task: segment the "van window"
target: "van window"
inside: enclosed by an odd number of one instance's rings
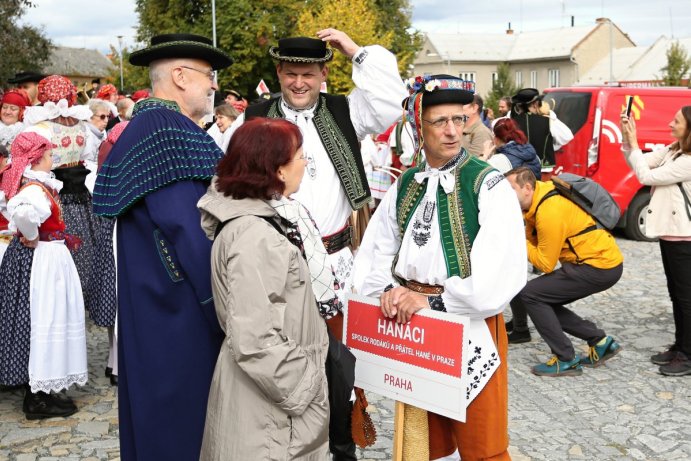
[[[588,116],[591,99],[591,93],[571,92],[561,92],[557,91],[547,93],[544,97],[544,101],[548,102],[556,114],[558,118],[568,126],[572,133],[576,134],[585,123]]]

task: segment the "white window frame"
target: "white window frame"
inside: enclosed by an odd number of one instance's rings
[[[560,85],[560,70],[558,69],[549,69],[548,72],[548,78],[549,86],[550,88],[559,87]]]
[[[466,81],[469,81],[476,82],[476,72],[460,72],[459,75],[460,78]]]
[[[530,72],[530,79],[531,83],[530,87],[533,88],[537,88],[538,86],[538,71],[534,70]]]
[[[515,84],[518,89],[522,88],[523,86],[522,71],[516,71],[515,74]]]

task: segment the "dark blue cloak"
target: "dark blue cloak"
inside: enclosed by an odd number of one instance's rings
[[[120,451],[122,460],[198,460],[203,433],[209,387],[223,336],[216,317],[211,291],[210,274],[211,243],[202,231],[196,203],[204,193],[222,152],[208,135],[176,110],[174,103],[152,100],[137,106],[134,117],[113,148],[98,177],[94,194],[95,213],[117,218],[117,257]]]

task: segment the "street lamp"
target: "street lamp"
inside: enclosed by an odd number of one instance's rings
[[[124,93],[124,89],[123,68],[123,63],[122,44],[122,40],[123,36],[118,34],[117,39],[118,37],[119,47],[119,56],[120,78],[120,91]]]

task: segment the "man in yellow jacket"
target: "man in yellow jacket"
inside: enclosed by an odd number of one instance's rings
[[[554,356],[549,360],[532,368],[533,373],[540,376],[556,376],[581,375],[583,366],[597,367],[621,351],[621,346],[592,322],[582,318],[569,309],[565,305],[611,287],[620,279],[623,269],[623,257],[613,237],[606,229],[596,228],[594,218],[569,199],[558,194],[545,198],[546,194],[554,189],[554,183],[537,181],[531,170],[525,167],[519,167],[504,174],[517,194],[525,220],[528,258],[530,263],[546,274],[528,282],[518,295],[539,333],[551,349]],[[588,356],[579,357],[565,332],[586,341],[590,347]],[[555,270],[558,261],[562,266]]]

